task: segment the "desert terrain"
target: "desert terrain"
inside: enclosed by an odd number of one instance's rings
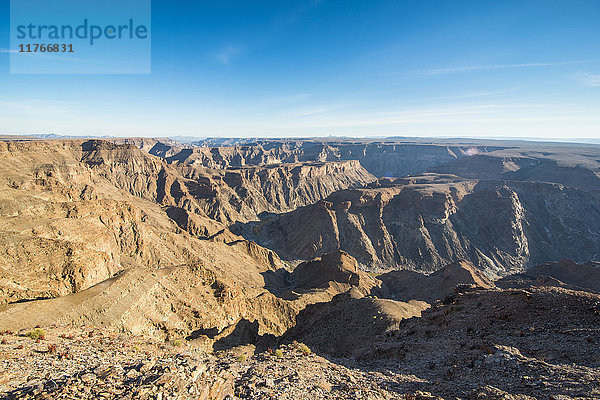
[[[0,399],[409,399],[599,399],[600,391],[600,145],[457,139],[205,139],[183,143],[169,138],[56,139],[0,136]]]

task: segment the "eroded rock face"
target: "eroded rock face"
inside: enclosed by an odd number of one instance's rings
[[[0,254],[3,254],[0,296],[5,301],[53,297],[83,290],[131,266],[158,267],[184,263],[198,258],[178,236],[183,229],[199,240],[211,238],[225,230],[225,223],[255,219],[260,212],[280,212],[316,201],[338,189],[368,182],[374,179],[356,162],[285,166],[262,170],[218,171],[213,174],[209,170],[184,167],[180,170],[161,159],[147,154],[132,145],[91,140],[87,141],[62,141],[0,142],[1,171],[0,184],[0,226],[4,240],[0,240]],[[41,280],[40,275],[47,281],[39,286],[30,283]],[[157,204],[165,207],[166,214],[177,226],[171,223]],[[179,243],[177,252],[172,250],[173,243]]]
[[[428,308],[430,304],[420,301],[412,300],[408,302],[400,302],[391,300],[362,297],[359,293],[353,291],[348,293],[339,294],[330,301],[311,305],[299,313],[296,325],[286,333],[285,339],[300,341],[321,352],[335,356],[342,356],[359,355],[354,351],[360,348],[363,344],[371,342],[374,338],[396,328],[403,319],[421,316],[422,311]]]
[[[283,141],[262,139],[248,141],[240,140],[223,141],[210,139],[186,145],[181,145],[165,142],[150,149],[150,153],[164,157],[171,163],[180,163],[216,169],[226,169],[250,166],[261,166],[284,163],[313,162],[325,162],[351,160],[356,160],[372,174],[379,177],[398,177],[425,172],[428,168],[449,163],[463,157],[471,151],[484,152],[493,151],[499,147],[485,146],[431,144],[406,142],[392,140],[383,142],[375,141],[338,142],[334,141],[302,140],[287,140]],[[141,148],[144,143],[139,143]]]
[[[314,203],[338,190],[364,185],[376,179],[356,161],[347,161],[327,163],[317,162],[312,163],[249,167],[211,170],[201,165],[175,164],[171,165],[159,158],[151,156],[130,145],[118,145],[101,141],[88,141],[83,144],[82,162],[96,174],[134,195],[167,206],[173,206],[227,224],[258,219],[257,215],[264,212],[277,213],[289,211],[301,206]]]
[[[405,270],[393,271],[380,275],[376,278],[381,281],[388,292],[390,297],[399,301],[420,300],[431,304],[438,300],[444,300],[455,294],[458,285],[465,290],[482,290],[491,289],[495,287],[494,283],[487,278],[482,272],[469,262],[461,260],[444,267],[430,275],[426,275],[412,271]]]
[[[238,170],[230,169],[223,174],[214,176],[217,195],[213,201],[207,200],[204,205],[205,213],[215,219],[225,223],[258,219],[258,215],[264,212],[271,213],[279,213],[293,210],[298,207],[314,203],[326,197],[335,191],[353,187],[359,187],[375,180],[357,161],[298,164],[291,164],[262,167],[250,167]]]
[[[594,145],[563,144],[499,141],[487,143],[452,140],[432,142],[418,139],[389,138],[383,141],[363,139],[352,140],[326,139],[283,140],[269,139],[209,139],[184,145],[169,140],[155,141],[149,152],[165,158],[171,163],[194,165],[222,169],[285,163],[327,161],[356,160],[371,173],[378,177],[401,177],[428,172],[454,174],[469,179],[481,179],[552,182],[588,190],[600,190],[600,163],[598,159],[599,147]],[[148,150],[150,140],[137,139],[128,141]]]
[[[323,255],[321,258],[300,264],[296,267],[291,275],[296,283],[295,289],[312,289],[326,286],[333,282],[362,289],[368,292],[375,285],[375,281],[365,273],[359,270],[356,260],[343,251],[338,251],[333,253]]]
[[[197,265],[161,268],[156,270],[134,269],[127,270],[114,277],[88,289],[70,295],[43,301],[12,304],[3,311],[0,325],[2,330],[30,329],[36,325],[89,324],[151,337],[164,340],[189,337],[194,332],[215,331],[205,339],[209,341],[221,339],[228,335],[228,327],[235,327],[240,320],[254,321],[257,335],[281,335],[294,324],[295,311],[292,304],[279,299],[260,287],[259,282],[249,283],[247,279],[259,279],[260,275],[246,272],[246,281],[232,280],[230,276],[220,275],[212,268]]]
[[[430,272],[458,259],[466,259],[487,273],[490,277],[510,274],[550,259],[561,259],[566,255],[579,261],[587,261],[600,254],[600,202],[597,194],[556,184],[519,182],[467,181],[451,176],[427,175],[394,183],[384,182],[371,189],[361,189],[336,192],[323,201],[282,215],[267,218],[259,224],[238,231],[243,234],[274,250],[287,259],[306,259],[339,249],[345,250],[367,268],[403,268]],[[309,228],[303,221],[314,221]]]
[[[230,233],[224,224],[208,217],[200,205],[226,203],[227,210],[262,210],[259,196],[270,196],[267,187],[276,188],[276,178],[286,177],[291,201],[309,202],[340,186],[353,185],[352,172],[359,170],[358,179],[372,179],[356,162],[287,166],[262,172],[249,170],[223,180],[210,191],[204,183],[208,173],[204,170],[180,170],[159,158],[148,155],[131,145],[121,145],[100,141],[0,142],[1,171],[0,180],[0,304],[4,305],[2,324],[4,329],[29,328],[38,324],[89,323],[127,332],[143,333],[163,339],[176,335],[206,340],[209,345],[226,339],[234,343],[239,334],[259,337],[280,335],[295,323],[295,316],[307,303],[329,299],[341,290],[296,302],[281,299],[267,290],[266,281],[277,271],[287,274],[285,265],[274,252]],[[256,193],[248,194],[248,199],[232,204],[227,194],[248,190],[246,182],[256,180]],[[284,204],[263,200],[276,208]],[[226,173],[220,171],[216,175],[224,178]]]
[[[569,259],[565,259],[558,262],[553,262],[545,263],[535,266],[520,274],[509,275],[498,281],[498,285],[504,288],[524,288],[532,286],[552,286],[592,292],[600,293],[600,263],[596,262],[591,262],[583,264],[579,264]]]
[[[600,164],[593,149],[581,149],[579,154],[569,154],[567,149],[553,148],[546,151],[528,151],[516,149],[512,151],[502,150],[486,154],[478,154],[474,156],[454,160],[444,165],[439,165],[428,169],[429,172],[448,174],[454,174],[469,179],[503,180],[540,182],[552,182],[587,190],[600,190]]]
[[[100,141],[0,142],[0,156],[5,161],[0,167],[0,301],[3,306],[1,329],[25,329],[40,325],[87,323],[120,331],[148,335],[161,339],[182,337],[201,342],[204,348],[233,346],[245,342],[271,341],[295,324],[297,313],[309,304],[325,301],[356,286],[367,292],[377,282],[358,270],[356,261],[350,257],[325,258],[327,267],[340,273],[296,296],[283,297],[270,286],[278,284],[283,292],[293,288],[289,267],[273,252],[230,232],[223,222],[255,217],[258,212],[277,211],[318,200],[337,189],[372,181],[372,177],[356,161],[279,166],[271,168],[216,171],[167,164],[163,159],[149,155],[130,144],[123,145]]]

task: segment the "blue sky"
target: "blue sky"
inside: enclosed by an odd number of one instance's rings
[[[152,1],[152,73],[148,75],[11,75],[9,64],[9,0],[0,0],[0,133],[22,134],[39,132],[76,135],[277,137],[282,136],[394,136],[531,137],[560,139],[600,137],[600,0],[479,0],[279,1]]]

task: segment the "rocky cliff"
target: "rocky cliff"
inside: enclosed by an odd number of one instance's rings
[[[444,265],[459,259],[467,259],[491,276],[501,276],[516,272],[548,260],[562,259],[566,256],[579,261],[591,260],[600,256],[600,212],[598,195],[592,192],[550,183],[463,180],[453,176],[426,175],[392,182],[387,180],[369,189],[338,191],[317,204],[300,208],[290,213],[265,218],[262,222],[241,227],[239,232],[276,251],[287,259],[306,259],[339,249],[345,250],[356,258],[364,267],[378,269],[395,268],[434,271]],[[304,221],[313,221],[309,228]]]
[[[377,177],[401,177],[428,172],[452,174],[471,179],[483,179],[551,182],[588,189],[600,189],[600,162],[598,158],[600,146],[571,144],[541,143],[518,141],[488,141],[403,139],[370,140],[366,139],[343,140],[335,139],[278,140],[260,139],[209,139],[184,145],[168,140],[155,141],[151,147],[149,140],[128,141],[175,164],[199,165],[215,169],[237,168],[251,165],[260,166],[285,163],[357,160],[364,168]]]
[[[152,154],[164,157],[168,162],[200,166],[215,169],[237,168],[251,165],[258,166],[286,163],[356,160],[372,174],[379,177],[386,176],[398,177],[423,172],[432,167],[442,165],[464,157],[472,152],[487,152],[500,148],[495,146],[481,146],[466,144],[453,144],[423,143],[396,141],[330,141],[308,140],[259,140],[250,141],[246,140],[216,141],[207,140],[187,145],[178,145],[168,141],[155,143],[148,151]],[[145,143],[139,142],[140,148]]]
[[[428,171],[445,174],[449,173],[470,179],[502,180],[540,182],[551,182],[587,190],[600,190],[600,163],[597,159],[597,150],[587,152],[583,150],[579,153],[570,154],[563,149],[559,151],[550,149],[545,152],[537,152],[533,154],[522,150],[504,151],[498,151],[487,154],[480,154],[451,161],[447,164],[428,168]]]
[[[179,207],[189,213],[205,216],[225,224],[241,221],[256,220],[258,214],[265,212],[279,213],[292,210],[300,206],[313,203],[338,190],[364,185],[376,179],[355,161],[324,163],[287,164],[272,166],[243,168],[222,170],[184,164],[169,164],[163,159],[151,156],[131,145],[115,145],[109,142],[89,141],[82,144],[83,148],[82,161],[96,174],[134,195],[167,206]]]

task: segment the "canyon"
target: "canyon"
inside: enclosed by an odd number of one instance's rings
[[[83,364],[67,367],[55,352],[44,353],[45,341],[28,341],[26,334],[37,327],[45,328],[56,345],[76,354],[79,347],[54,332],[83,337],[88,330],[108,339],[96,346],[124,346],[143,338],[146,355],[167,366],[159,374],[177,370],[189,379],[193,371],[176,359],[182,353],[209,372],[194,377],[194,390],[210,392],[213,398],[293,398],[300,383],[317,398],[358,398],[360,390],[371,393],[368,398],[542,398],[559,393],[562,399],[600,396],[600,360],[594,346],[600,339],[600,284],[600,146],[504,141],[437,140],[390,138],[379,140],[345,139],[205,139],[184,144],[170,139],[129,138],[41,140],[14,136],[0,141],[0,318],[2,374],[11,374],[29,355],[57,373],[68,373],[73,383],[86,373],[101,376]],[[128,388],[140,398],[156,398],[168,392],[176,398],[191,398],[190,385],[169,386],[130,380],[122,373],[110,385]],[[56,390],[48,378],[28,387],[27,374],[0,381],[1,398],[27,397]],[[289,381],[295,362],[318,375],[318,382],[305,377]],[[273,383],[259,383],[264,367],[280,375]]]

